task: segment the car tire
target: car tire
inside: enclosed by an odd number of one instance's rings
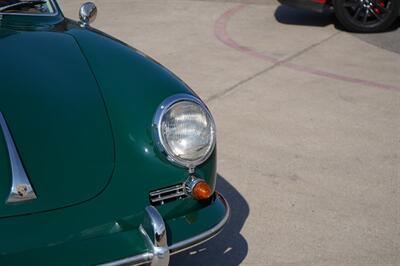
[[[345,29],[352,32],[366,33],[381,32],[387,30],[399,16],[399,0],[335,0],[333,4],[336,17]]]

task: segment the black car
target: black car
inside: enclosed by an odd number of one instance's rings
[[[278,0],[280,3],[294,7],[299,7],[321,12],[327,9],[333,9],[338,21],[348,30],[354,32],[368,33],[385,31],[395,22],[399,15],[400,11],[400,0]]]

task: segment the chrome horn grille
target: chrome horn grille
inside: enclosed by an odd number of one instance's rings
[[[149,197],[151,205],[161,205],[166,203],[172,201],[185,198],[189,196],[187,194],[186,192],[185,183],[181,183],[183,184],[179,184],[172,186],[152,191],[149,193]]]

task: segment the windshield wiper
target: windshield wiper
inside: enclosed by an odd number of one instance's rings
[[[12,4],[7,5],[2,7],[0,7],[0,12],[2,12],[11,9],[15,8],[28,7],[30,6],[33,7],[37,5],[46,3],[46,1],[44,0],[31,0],[29,1],[22,1]]]

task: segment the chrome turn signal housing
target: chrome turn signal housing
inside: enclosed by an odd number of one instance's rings
[[[190,195],[194,198],[198,200],[206,200],[210,198],[212,196],[213,192],[211,188],[207,183],[205,180],[191,176],[186,183],[185,187],[186,189],[186,193]]]

